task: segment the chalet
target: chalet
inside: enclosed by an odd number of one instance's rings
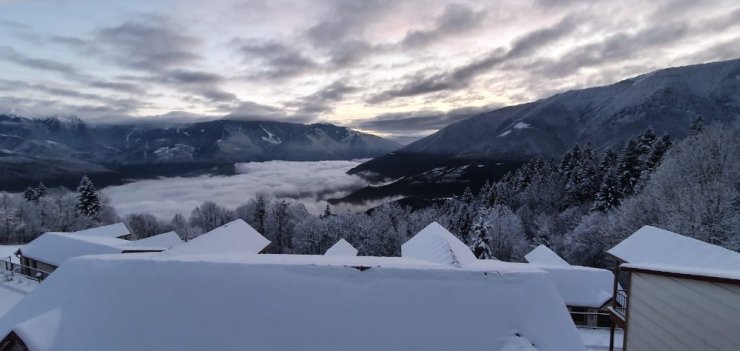
[[[237,219],[199,236],[187,242],[167,250],[167,254],[180,255],[193,255],[216,254],[220,255],[239,254],[253,254],[264,253],[267,249],[271,242],[263,236],[248,224],[241,219]]]
[[[614,276],[612,272],[608,270],[589,267],[571,265],[554,252],[544,245],[540,245],[524,256],[527,261],[542,270],[548,272],[558,288],[575,323],[578,327],[597,328],[610,328],[610,321],[607,308],[612,296]]]
[[[102,255],[81,257],[69,261],[0,319],[0,351],[101,350],[286,350],[364,351],[377,350],[496,350],[585,351],[584,347],[555,287],[547,274],[526,264],[491,261],[481,266],[453,269],[446,265],[403,257],[389,257],[257,254],[195,255],[161,253],[156,255]],[[146,298],[135,298],[139,292]]]
[[[624,326],[624,349],[629,351],[650,350],[740,350],[740,258],[739,253],[659,228],[645,226],[611,249],[607,251],[617,262],[614,286],[614,303],[609,309],[614,326]]]
[[[471,250],[461,241],[438,223],[434,222],[427,226],[401,246],[402,257],[427,261],[459,268],[470,264],[477,261]]]
[[[325,252],[325,255],[330,256],[357,256],[358,250],[345,240],[341,239],[331,247]]]
[[[78,231],[72,233],[87,236],[103,237],[112,238],[116,238],[126,240],[131,240],[133,239],[132,235],[130,231],[124,223],[117,223]]]

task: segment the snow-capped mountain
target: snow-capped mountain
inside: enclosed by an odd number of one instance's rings
[[[501,162],[526,160],[536,155],[559,156],[576,144],[591,143],[594,147],[619,149],[630,138],[648,128],[653,128],[659,136],[665,132],[676,138],[685,137],[691,124],[697,117],[702,117],[707,124],[716,121],[730,122],[740,120],[740,59],[728,61],[665,69],[642,75],[607,86],[571,91],[533,102],[499,109],[452,124],[427,137],[389,154],[372,160],[353,169],[349,173],[371,172],[375,175],[394,178],[419,174],[441,166],[469,164],[473,161]]]
[[[309,161],[316,160],[337,160],[376,157],[400,147],[396,143],[376,136],[329,124],[298,124],[281,122],[220,120],[165,127],[146,125],[113,125],[87,124],[78,119],[33,119],[16,116],[0,115],[0,162],[3,166],[0,176],[0,180],[48,179],[69,174],[77,177],[82,173],[116,173],[122,168],[143,170],[141,176],[162,175],[152,169],[170,170],[167,175],[176,175],[176,168],[196,169],[202,165],[208,166],[239,162],[277,160]]]

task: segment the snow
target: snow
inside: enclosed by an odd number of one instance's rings
[[[520,129],[531,128],[531,125],[527,123],[523,122],[517,122],[514,126],[513,128],[516,129]]]
[[[456,267],[462,267],[478,260],[466,245],[438,223],[434,221],[401,246],[402,257],[406,257],[423,260]]]
[[[66,233],[48,232],[40,236],[31,242],[27,244],[21,249],[22,255],[57,267],[69,259],[78,256],[99,254],[122,253],[121,247],[129,242],[125,240],[108,237],[101,237],[90,235],[80,235],[78,233]]]
[[[581,339],[587,350],[598,351],[605,351],[609,350],[610,333],[609,329],[600,329],[578,328],[578,332],[581,338]],[[619,351],[622,350],[623,338],[623,330],[617,329],[615,332],[615,351]]]
[[[130,247],[140,247],[147,248],[145,247],[170,248],[176,246],[183,243],[179,236],[173,231],[171,231],[135,241],[129,242],[123,246]]]
[[[633,264],[640,264],[661,265],[681,267],[689,267],[693,269],[728,270],[738,271],[740,264],[740,253],[662,229],[650,226],[645,226],[606,252],[626,262]]]
[[[267,134],[267,137],[261,137],[261,139],[265,141],[275,145],[283,143],[282,142],[282,140],[274,134],[270,132],[261,125],[260,124],[261,129]]]
[[[523,257],[528,261],[526,262],[532,263],[548,265],[557,266],[570,266],[568,262],[567,262],[554,252],[545,245],[539,245]]]
[[[248,224],[241,219],[237,219],[199,236],[181,245],[174,247],[167,251],[167,253],[188,255],[241,253],[256,254],[264,250],[271,242],[265,238]]]
[[[645,270],[659,272],[671,273],[689,275],[693,275],[725,279],[740,280],[740,266],[737,266],[732,269],[722,269],[700,268],[681,266],[662,265],[650,264],[624,264],[619,267]]]
[[[341,239],[326,251],[325,255],[330,256],[355,256],[358,254],[358,250],[345,240]]]
[[[498,135],[500,137],[504,137],[510,134],[511,132],[510,128],[509,130],[507,130]]]
[[[74,232],[76,234],[91,236],[113,238],[117,238],[123,236],[129,235],[130,231],[124,223],[117,223],[108,225],[92,228]]]
[[[24,246],[22,245],[0,245],[0,259],[5,260],[6,260],[10,257],[11,262],[16,262],[17,264],[18,260],[16,256],[15,257],[15,252],[20,248]]]
[[[532,266],[536,267],[548,273],[553,282],[557,287],[567,306],[576,307],[599,308],[612,299],[612,295],[614,280],[614,276],[612,272],[608,270],[589,267],[577,266],[552,266],[548,265],[532,264]]]
[[[322,350],[326,351],[367,350],[491,350],[586,351],[556,289],[543,272],[516,268],[528,265],[501,266],[498,274],[450,267],[406,258],[338,256],[256,255],[194,256],[157,254],[153,255],[111,255],[80,257],[67,262],[0,320],[0,338],[13,330],[35,351],[115,350]],[[361,262],[373,264],[371,269],[354,269]]]

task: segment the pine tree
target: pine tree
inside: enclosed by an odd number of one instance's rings
[[[100,199],[91,180],[85,175],[82,178],[77,190],[77,200],[78,200],[76,208],[78,214],[94,220],[98,219],[101,210]]]
[[[642,155],[648,155],[652,149],[657,137],[656,133],[652,129],[648,128],[641,134],[638,140],[638,144],[639,150]]]
[[[646,160],[645,165],[646,170],[652,173],[660,164],[663,158],[672,145],[672,141],[669,135],[667,134],[657,140],[654,144]]]
[[[702,117],[697,117],[692,123],[690,127],[689,135],[694,136],[695,136],[701,133],[704,129],[704,121]]]
[[[490,247],[490,239],[487,235],[487,231],[485,222],[482,217],[477,219],[472,228],[474,240],[471,248],[475,256],[479,259],[494,259]]]
[[[592,210],[593,211],[605,212],[612,208],[619,206],[622,196],[620,189],[620,182],[614,173],[607,173],[604,177],[601,185],[596,195]]]
[[[325,219],[323,218],[327,218],[333,216],[330,205],[327,202],[327,204],[324,211],[322,215],[320,215],[320,218]]]
[[[254,229],[258,231],[259,233],[264,235],[265,231],[265,227],[267,211],[267,200],[264,194],[258,193],[256,196],[256,200],[254,214],[254,222],[256,227]]]
[[[289,227],[289,220],[288,203],[284,200],[283,200],[276,204],[273,213],[275,228],[275,239],[276,249],[278,253],[285,253],[291,240],[288,225]]]
[[[40,182],[36,189],[37,195],[38,193],[38,199],[47,195],[48,191],[47,187],[42,183],[44,182]]]
[[[29,186],[24,192],[24,199],[29,202],[36,201],[38,198],[38,194],[35,188]]]
[[[620,155],[618,162],[617,175],[620,187],[620,191],[623,196],[629,196],[633,194],[635,187],[640,180],[641,176],[641,170],[640,151],[638,141],[635,139],[631,139],[627,144]]]

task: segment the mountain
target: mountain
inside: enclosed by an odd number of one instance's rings
[[[412,195],[414,184],[430,188],[439,181],[418,181],[426,174],[465,167],[457,183],[472,182],[480,184],[480,177],[469,172],[472,165],[490,168],[489,176],[495,178],[516,164],[538,155],[559,156],[576,144],[590,143],[597,149],[611,148],[617,150],[630,138],[648,128],[654,129],[658,135],[665,133],[677,138],[685,137],[691,124],[698,117],[702,117],[707,124],[715,121],[732,122],[740,120],[740,59],[728,61],[664,69],[625,80],[612,85],[571,91],[533,102],[499,109],[452,124],[429,136],[400,149],[362,164],[348,172],[376,179],[403,178],[385,188],[366,188],[360,192],[372,193],[374,197],[400,194],[387,187],[402,188],[405,195]],[[445,182],[452,182],[448,177]]]
[[[236,162],[279,160],[308,161],[368,158],[384,154],[401,146],[396,143],[376,136],[329,124],[298,124],[281,122],[220,120],[164,127],[147,125],[114,125],[88,124],[76,118],[63,119],[57,118],[35,119],[6,115],[0,115],[0,179],[4,189],[40,180],[47,182],[63,179],[78,180],[81,174],[94,174],[105,183],[119,181],[123,178],[142,178],[164,175],[181,175],[187,172],[200,171],[217,167],[228,167]]]

